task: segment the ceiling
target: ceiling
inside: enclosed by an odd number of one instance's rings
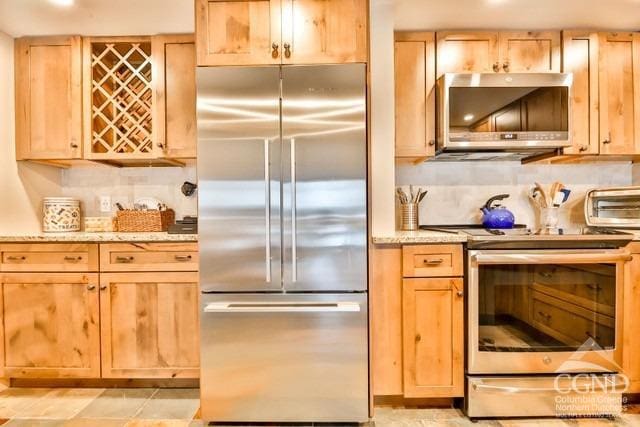
[[[596,28],[640,30],[640,0],[370,0],[375,1],[394,1],[396,10],[395,27],[401,30],[434,29],[535,29]],[[13,36],[67,34],[98,35],[126,35],[194,32],[194,0],[75,0],[71,7],[56,6],[49,0],[0,0],[0,30]]]
[[[561,29],[565,28],[584,29],[599,29],[640,30],[640,0],[393,0],[395,4],[395,28],[399,30],[411,30],[430,29],[434,30],[451,29]]]

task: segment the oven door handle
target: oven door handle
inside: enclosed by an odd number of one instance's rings
[[[575,264],[584,263],[602,263],[621,262],[632,261],[632,256],[629,252],[609,253],[567,253],[563,252],[547,251],[549,253],[540,254],[522,253],[514,254],[501,254],[479,253],[472,256],[472,260],[480,264],[546,264],[571,263]]]
[[[489,385],[487,384],[473,383],[472,387],[474,391],[483,392],[481,391],[513,394],[524,393],[537,393],[552,392],[556,393],[560,390],[555,387],[527,387],[507,386]],[[620,382],[616,381],[615,383],[605,385],[607,391],[618,391],[623,392],[627,390],[628,384],[621,376],[616,377],[620,378]],[[577,391],[584,392],[588,392],[599,391],[598,387],[594,387],[591,383],[588,382],[583,385],[576,385]]]

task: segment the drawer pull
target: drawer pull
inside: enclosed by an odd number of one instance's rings
[[[9,261],[24,261],[26,260],[26,256],[8,256],[7,259]]]
[[[123,257],[125,256],[119,256],[117,257],[116,258],[116,262],[119,263],[130,263],[135,260],[133,256]]]
[[[192,257],[191,255],[175,255],[174,257],[176,261],[185,262],[189,261],[193,258]]]
[[[443,263],[445,261],[441,258],[437,258],[439,259],[427,259],[423,260],[423,264],[426,265],[439,265]]]
[[[87,288],[87,290],[92,291],[96,289],[96,286],[94,285],[88,285]]]
[[[553,274],[550,272],[540,272],[540,275],[543,277],[548,279],[553,277]]]
[[[100,288],[101,291],[103,291],[107,289],[107,286],[105,285],[101,285]]]
[[[547,319],[547,321],[551,319],[552,316],[551,315],[546,313],[542,311],[539,311],[538,314],[542,317],[546,319]]]
[[[602,291],[602,287],[598,285],[589,284],[588,283],[587,288],[595,292],[599,292]]]
[[[64,261],[73,262],[78,262],[82,260],[82,257],[80,256],[75,257],[69,256],[65,256],[64,259]]]

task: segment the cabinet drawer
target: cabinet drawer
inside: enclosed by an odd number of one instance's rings
[[[94,244],[12,244],[0,245],[0,271],[9,272],[93,272],[98,271],[98,246]]]
[[[533,300],[531,316],[533,324],[536,328],[568,346],[581,345],[591,337],[603,348],[613,347],[615,340],[615,320],[608,316],[598,314],[594,312],[533,290],[532,296]]]
[[[156,271],[198,271],[198,248],[197,243],[124,243],[122,244],[105,244],[100,246],[100,259],[101,271],[109,272]]]
[[[438,277],[463,276],[463,264],[462,245],[407,245],[403,247],[403,277]]]

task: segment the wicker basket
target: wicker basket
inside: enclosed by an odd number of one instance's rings
[[[175,213],[172,209],[162,210],[163,211],[153,210],[142,211],[140,210],[125,210],[117,211],[116,222],[116,229],[120,232],[158,232],[167,231],[169,226],[175,223]]]

